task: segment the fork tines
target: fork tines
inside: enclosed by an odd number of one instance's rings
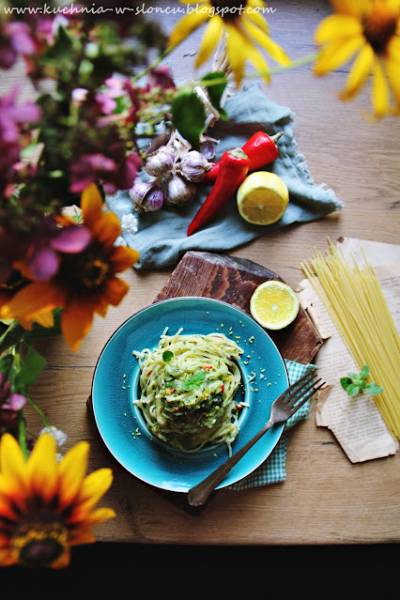
[[[320,376],[317,378],[317,371],[311,371],[294,383],[287,391],[287,402],[294,408],[298,409],[318,391],[324,387],[325,383]]]

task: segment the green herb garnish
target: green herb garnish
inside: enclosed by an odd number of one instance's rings
[[[366,364],[361,370],[359,374],[350,373],[345,377],[341,377],[340,382],[342,387],[350,397],[355,397],[365,391],[371,397],[378,395],[384,391],[382,387],[372,382],[368,383],[367,380],[370,372],[369,368]]]
[[[182,387],[185,391],[189,391],[195,389],[201,385],[204,381],[206,377],[206,373],[204,371],[200,371],[196,373],[191,377],[187,379],[182,383]]]
[[[162,358],[164,362],[170,362],[174,356],[174,353],[171,351],[167,350],[163,352],[162,357]]]

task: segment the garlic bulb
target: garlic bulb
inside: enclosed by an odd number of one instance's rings
[[[184,181],[180,176],[174,175],[170,180],[167,185],[167,195],[169,203],[176,205],[181,205],[186,203],[193,199],[196,193],[196,187],[191,183]]]
[[[155,180],[144,182],[139,179],[137,179],[129,192],[129,194],[133,202],[135,209],[140,212],[149,212],[159,210],[163,205],[165,198],[161,189],[155,184]]]
[[[161,146],[156,152],[149,156],[145,164],[144,168],[147,173],[156,177],[168,174],[172,169],[174,164],[174,158],[173,154],[170,149],[165,146]]]
[[[190,181],[195,182],[200,182],[204,174],[210,167],[208,162],[204,155],[194,150],[185,154],[181,160],[180,171],[183,176]]]

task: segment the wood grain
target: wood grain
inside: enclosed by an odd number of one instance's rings
[[[115,483],[106,501],[118,511],[117,519],[101,527],[98,538],[103,540],[169,543],[284,544],[301,544],[370,543],[400,541],[400,456],[351,466],[328,430],[316,428],[313,416],[292,432],[289,445],[287,467],[288,478],[284,484],[238,493],[222,492],[199,518],[187,515],[155,491],[141,484],[115,466]],[[365,90],[354,102],[343,104],[337,98],[337,93],[344,86],[348,66],[323,79],[315,79],[308,67],[275,76],[266,93],[274,100],[290,107],[295,113],[295,135],[315,179],[331,186],[346,204],[341,214],[308,224],[273,233],[233,252],[234,256],[250,259],[277,272],[294,287],[300,279],[299,262],[311,254],[314,247],[324,248],[326,237],[350,236],[394,243],[400,243],[400,118],[389,118],[374,124],[366,117],[370,111],[369,91]],[[34,389],[34,396],[47,411],[51,421],[69,434],[69,445],[86,438],[91,441],[91,468],[111,464],[86,415],[85,403],[95,363],[102,346],[115,329],[132,313],[150,303],[167,281],[169,273],[161,271],[149,273],[127,273],[126,278],[132,286],[121,307],[111,310],[106,320],[98,319],[79,352],[72,355],[60,338],[42,344],[50,365]],[[269,18],[272,35],[285,47],[293,59],[314,52],[312,40],[316,25],[329,10],[328,3],[317,0],[275,0],[269,3],[277,9]],[[196,33],[168,59],[180,82],[193,75],[193,51],[198,45],[201,33]],[[14,72],[1,78],[0,86],[3,91],[20,79]],[[166,14],[162,19],[167,31],[171,29],[175,18]],[[30,427],[34,433],[40,426],[33,415]]]
[[[217,299],[228,303],[250,313],[250,299],[257,286],[266,281],[273,280],[282,280],[278,275],[265,267],[247,259],[237,258],[205,252],[192,252],[186,252],[164,287],[156,297],[156,301],[182,296],[203,296]],[[277,345],[284,358],[297,361],[306,364],[313,360],[323,342],[316,329],[306,312],[301,307],[299,313],[293,324],[282,331],[270,331],[270,335]]]

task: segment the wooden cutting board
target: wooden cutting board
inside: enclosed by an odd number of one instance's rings
[[[167,283],[155,299],[154,302],[170,298],[185,296],[200,296],[213,298],[224,301],[249,313],[250,298],[253,292],[260,283],[269,280],[282,280],[277,274],[263,266],[249,260],[211,253],[189,251],[183,257],[171,275]],[[303,363],[307,363],[313,360],[323,342],[307,313],[301,308],[297,318],[291,326],[279,332],[269,332],[280,350],[284,358],[290,359]]]

